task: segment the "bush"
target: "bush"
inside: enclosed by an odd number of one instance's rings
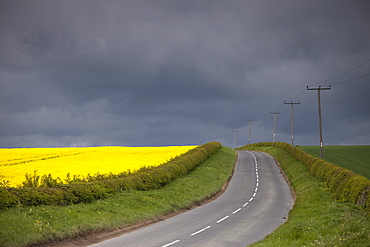
[[[309,167],[310,169],[310,173],[314,175],[315,176],[317,176],[318,172],[323,168],[323,163],[324,165],[325,161],[320,159],[315,159],[314,163]]]
[[[316,177],[325,182],[329,179],[330,175],[330,171],[331,171],[337,167],[337,166],[331,163],[326,162],[322,164],[322,168],[317,171]]]
[[[11,189],[8,189],[0,187],[0,209],[4,209],[4,208],[16,206],[19,202],[19,198],[8,191]]]
[[[77,184],[71,184],[63,185],[55,189],[62,190],[66,196],[67,194],[69,199],[70,200],[65,200],[65,204],[69,204],[87,202],[87,203],[91,202],[96,199],[102,199],[107,197],[108,193],[107,193],[105,188],[101,184],[93,183],[81,183]]]
[[[343,187],[341,195],[339,195],[340,199],[344,201],[345,200],[349,202],[356,203],[363,206],[364,202],[360,200],[362,196],[369,188],[370,190],[370,180],[362,176],[356,174],[356,175],[351,177],[346,183]]]
[[[362,198],[359,199],[362,199],[362,203],[357,203],[361,205],[362,205],[365,211],[369,216],[370,214],[370,187],[368,187],[368,189],[363,193]]]
[[[342,198],[343,191],[347,183],[352,177],[356,176],[356,174],[346,169],[344,169],[340,171],[332,181],[333,184],[331,186],[333,193],[334,197],[339,200],[344,201],[348,201],[348,198]],[[349,189],[352,190],[352,188]]]
[[[23,187],[25,188],[21,188],[13,189],[11,190],[12,194],[18,197],[20,204],[28,206],[47,205],[53,205],[51,204],[59,205],[63,205],[64,203],[64,196],[61,190],[60,189],[52,188],[29,188]]]

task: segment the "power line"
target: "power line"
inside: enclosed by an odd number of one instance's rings
[[[309,86],[312,86],[324,83],[325,82],[327,82],[337,78],[352,71],[361,66],[369,62],[370,62],[370,59],[367,60],[356,66],[338,75],[331,78],[327,79],[323,81],[321,81],[311,85]],[[335,84],[333,83],[331,84],[333,85]],[[336,84],[338,84],[338,83],[334,83]]]
[[[297,95],[290,99],[288,100],[293,100],[294,99],[298,96],[305,91],[307,90],[305,88],[301,90]]]
[[[309,94],[300,99],[300,101],[304,101],[309,100],[314,97],[314,92],[310,92]]]
[[[284,131],[284,133],[289,131],[287,127],[286,128],[286,123],[285,123],[280,119],[282,118],[277,118],[277,124],[280,124],[282,127]],[[287,108],[289,108],[288,106]]]
[[[352,81],[363,78],[364,77],[365,77],[370,75],[370,72],[366,73],[357,77],[342,81],[334,83],[332,83],[332,85],[336,85]]]
[[[367,59],[367,60],[361,63],[346,71],[342,73],[330,78],[310,85],[308,86],[313,86],[327,82],[337,78],[350,72],[356,69],[369,62],[370,62],[370,59]],[[370,75],[370,72],[369,72],[367,73],[366,73],[357,77],[352,78],[347,80],[341,81],[339,82],[331,83],[331,85],[336,85],[353,81]],[[305,91],[305,88],[300,91],[300,92],[290,99],[288,100],[290,101],[295,99],[301,94]],[[299,100],[304,100],[302,99],[296,99]],[[279,108],[279,110],[282,106],[282,105]]]

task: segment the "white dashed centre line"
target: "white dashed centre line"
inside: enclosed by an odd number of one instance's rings
[[[242,209],[240,208],[239,208],[232,213],[233,214],[234,214],[240,211]]]
[[[202,232],[210,228],[212,226],[208,226],[198,231],[191,234],[189,235],[193,236]]]
[[[257,160],[254,154],[250,152],[250,154],[252,154],[255,164],[256,183],[256,185],[255,190],[253,195],[249,200],[249,201],[243,204],[243,207],[246,207],[255,197],[257,193],[259,184],[259,180],[258,167]],[[211,228],[210,224],[209,226],[203,228],[189,235],[194,236],[210,228]],[[179,242],[180,242],[180,240],[176,240],[174,241],[162,246],[163,247],[168,247]],[[229,215],[226,216],[216,221],[217,224],[220,223],[230,217]],[[242,208],[241,207],[232,212],[232,214],[236,214],[237,212],[241,211]]]
[[[223,221],[228,218],[230,217],[228,216],[226,216],[216,222],[217,223],[219,223]]]
[[[176,240],[172,242],[162,246],[163,247],[167,247],[172,245],[178,242],[180,242],[180,240]]]

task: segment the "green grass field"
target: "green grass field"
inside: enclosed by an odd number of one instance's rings
[[[349,146],[324,146],[324,159],[329,162],[333,163],[337,165],[353,171],[358,174],[370,179],[370,145],[353,145]],[[297,147],[310,154],[317,157],[320,157],[320,151],[319,146],[297,146]]]

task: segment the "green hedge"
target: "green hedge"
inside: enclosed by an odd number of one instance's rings
[[[262,143],[257,143],[241,147],[240,149],[248,149],[248,147],[259,146],[274,146],[282,149],[288,152],[291,156],[305,165],[310,173],[326,183],[326,184],[331,190],[335,199],[344,202],[351,202],[362,206],[367,213],[370,214],[370,180],[347,169],[343,168],[311,155],[298,148],[294,147],[288,143],[276,142],[274,144],[271,142],[266,142]]]
[[[190,150],[184,154],[180,155],[157,167],[144,167],[136,172],[125,177],[91,182],[84,182],[72,184],[61,184],[53,188],[47,187],[0,188],[0,209],[11,207],[18,205],[30,206],[43,205],[68,205],[85,202],[89,203],[94,200],[106,198],[110,194],[120,191],[127,190],[144,190],[157,189],[162,187],[175,179],[187,174],[215,153],[221,148],[221,144],[217,142],[211,142]]]

